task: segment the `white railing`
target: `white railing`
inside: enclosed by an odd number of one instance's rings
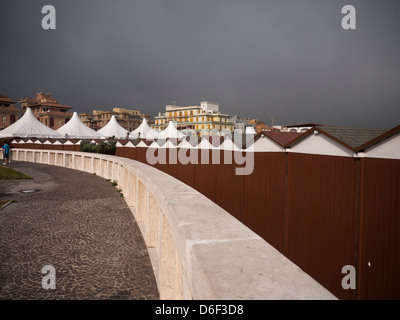
[[[68,151],[21,149],[12,149],[12,157],[13,161],[25,161],[58,166],[83,171],[116,181],[141,230],[149,252],[161,299],[310,299],[336,299],[333,295],[260,237],[220,207],[198,192],[174,178],[152,167],[133,160],[107,155]]]

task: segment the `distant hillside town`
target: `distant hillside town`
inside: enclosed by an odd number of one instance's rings
[[[219,102],[201,101],[199,105],[184,106],[168,105],[153,118],[150,114],[137,110],[119,107],[114,107],[107,110],[94,110],[90,113],[77,113],[81,122],[94,131],[98,131],[105,127],[113,117],[121,127],[130,132],[139,128],[144,118],[152,129],[158,132],[166,129],[171,121],[175,124],[176,128],[181,131],[193,130],[199,133],[210,131],[222,134],[229,132],[250,133],[259,133],[263,131],[304,132],[316,124],[311,123],[292,125],[274,125],[272,117],[270,126],[261,120],[242,117],[236,114],[230,115],[220,110]],[[57,130],[64,126],[73,117],[73,107],[60,103],[48,93],[38,92],[35,97],[25,97],[17,101],[20,107],[16,107],[17,100],[6,95],[0,94],[0,131],[13,124],[23,116],[29,107],[35,118],[51,129]]]

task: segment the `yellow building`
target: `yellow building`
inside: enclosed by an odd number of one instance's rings
[[[133,110],[121,108],[113,108],[113,110],[111,111],[93,110],[93,114],[84,113],[79,115],[80,120],[86,125],[94,130],[98,130],[102,128],[107,125],[113,115],[115,116],[117,121],[122,127],[131,132],[137,128],[141,123],[143,118],[150,119],[150,115],[144,114],[137,110]]]
[[[226,130],[233,131],[234,126],[233,123],[229,122],[229,115],[225,114],[219,112],[219,104],[207,101],[203,101],[200,106],[194,106],[182,107],[171,105],[166,105],[166,111],[163,115],[155,116],[155,122],[152,126],[153,129],[162,130],[166,128],[170,121],[176,122],[178,131],[179,130],[191,129],[200,131],[205,129]]]

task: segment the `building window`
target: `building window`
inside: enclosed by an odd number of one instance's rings
[[[10,124],[12,124],[16,122],[16,118],[15,115],[11,115],[10,118]]]
[[[2,122],[5,123],[6,123],[6,119],[5,115],[2,119]]]
[[[50,118],[50,126],[51,128],[54,127],[54,118]]]
[[[71,119],[67,118],[65,120],[65,124]]]

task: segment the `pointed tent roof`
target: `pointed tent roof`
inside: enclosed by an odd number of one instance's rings
[[[246,127],[245,132],[247,134],[257,134],[257,133],[254,128],[255,127]]]
[[[195,148],[204,149],[214,149],[214,147],[210,140],[207,136],[203,136],[200,141],[196,146]]]
[[[36,119],[32,112],[31,108],[27,108],[27,109],[23,116],[18,121],[4,129],[5,130],[0,131],[0,137],[18,137],[55,138],[62,138],[62,136],[58,133]]]
[[[136,147],[144,147],[146,148],[150,146],[153,142],[149,140],[144,139],[139,139],[137,144],[136,142],[135,148]]]
[[[164,148],[177,148],[178,142],[176,139],[167,139],[165,143],[164,143],[159,147]],[[164,140],[160,140],[158,141],[162,141]]]
[[[229,136],[226,136],[224,140],[223,140],[219,146],[221,149],[226,150],[241,151],[241,150],[233,141]]]
[[[113,136],[117,139],[126,139],[127,135],[128,132],[129,134],[129,131],[123,128],[117,121],[114,115],[113,115],[107,125],[96,132],[100,133],[102,136],[107,137],[113,137]]]
[[[148,140],[152,140],[156,138],[157,136],[157,132],[151,128],[148,124],[146,119],[144,117],[143,120],[140,126],[136,129],[130,133],[130,137],[135,139],[136,138],[144,139]]]
[[[172,121],[170,121],[166,129],[165,129],[158,134],[159,138],[166,139],[172,138],[179,139],[185,138],[185,135],[177,130]]]
[[[149,146],[149,148],[161,148],[164,144],[165,146],[166,141],[164,140],[156,140],[152,142]]]
[[[77,112],[74,112],[72,118],[63,126],[57,130],[57,132],[65,137],[67,135],[68,138],[91,139],[101,139],[103,136],[99,133],[90,128],[84,124],[83,123],[79,118]]]

